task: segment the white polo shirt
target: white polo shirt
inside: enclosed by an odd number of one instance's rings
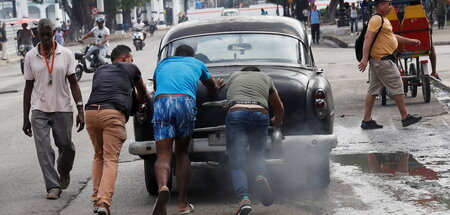
[[[31,99],[31,110],[39,110],[45,112],[72,112],[71,97],[67,76],[74,74],[76,63],[74,55],[70,50],[58,44],[55,51],[56,54],[54,60],[54,67],[51,74],[52,76],[52,84],[49,84],[49,74],[44,57],[38,53],[39,44],[26,54],[24,65],[24,80],[34,80],[34,84]],[[47,62],[49,62],[49,67],[51,67],[52,56]]]

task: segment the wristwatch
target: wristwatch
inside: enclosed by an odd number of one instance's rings
[[[79,102],[77,102],[76,105],[79,106],[83,106],[83,102],[81,101]]]

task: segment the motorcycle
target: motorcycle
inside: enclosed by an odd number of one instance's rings
[[[142,29],[136,29],[133,33],[132,37],[133,39],[133,43],[136,48],[136,51],[143,50],[141,49],[145,46],[144,39],[144,33]]]
[[[75,69],[75,73],[76,75],[77,81],[79,81],[84,73],[94,73],[98,67],[102,66],[103,65],[98,58],[99,52],[99,50],[94,51],[92,54],[93,55],[89,68],[87,65],[85,57],[84,57],[87,52],[91,46],[95,45],[93,44],[89,44],[91,45],[84,46],[81,51],[82,52],[76,52],[75,55],[75,59],[79,61]],[[111,57],[107,54],[106,53],[106,58],[110,58]]]
[[[156,24],[149,24],[148,28],[149,28],[150,35],[152,36],[153,35],[155,30],[157,30],[157,28]]]

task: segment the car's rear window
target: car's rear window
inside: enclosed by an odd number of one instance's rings
[[[222,34],[220,35],[213,35],[188,38],[175,41],[165,48],[166,57],[174,55],[176,47],[183,45],[188,45],[194,48],[196,53],[195,57],[207,64],[216,63],[230,63],[230,64],[242,62],[286,63],[301,64],[305,65],[309,64],[309,58],[303,55],[310,55],[303,50],[304,48],[300,41],[294,38],[287,36],[271,34]]]

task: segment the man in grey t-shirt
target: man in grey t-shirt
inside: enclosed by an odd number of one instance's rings
[[[245,215],[250,213],[251,209],[251,195],[248,189],[247,175],[245,169],[247,158],[247,146],[249,146],[252,164],[249,167],[255,175],[254,179],[256,195],[261,201],[263,205],[268,206],[272,204],[274,200],[266,178],[265,157],[265,145],[270,121],[268,112],[269,104],[274,108],[274,116],[271,120],[275,127],[281,126],[284,113],[284,107],[271,78],[260,71],[257,67],[249,66],[238,72],[231,74],[227,84],[227,103],[229,110],[226,120],[227,152],[230,161],[232,181],[239,204],[237,215]]]

